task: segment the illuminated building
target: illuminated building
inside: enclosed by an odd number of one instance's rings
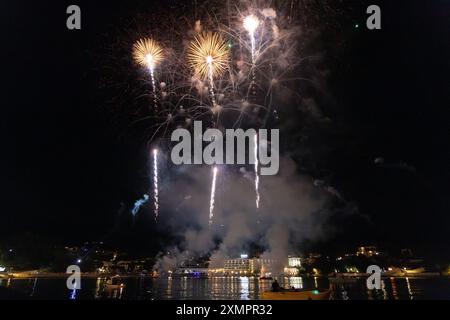
[[[380,253],[375,246],[361,246],[363,247],[359,247],[357,251],[357,256],[364,256],[369,257],[376,256],[380,255]]]
[[[241,254],[239,258],[225,260],[223,266],[218,268],[209,268],[209,274],[216,275],[239,276],[254,276],[269,277],[273,276],[276,268],[277,268],[276,274],[278,275],[281,270],[285,276],[297,276],[299,273],[299,269],[302,265],[302,261],[300,257],[294,256],[289,256],[287,259],[287,264],[285,268],[280,270],[278,268],[280,267],[276,260],[261,258],[249,258],[247,254]]]
[[[295,257],[289,256],[288,259],[288,266],[291,267],[301,267],[301,258],[299,257]]]
[[[240,258],[234,259],[229,259],[225,260],[223,268],[219,269],[211,269],[210,271],[214,273],[220,272],[226,275],[248,275],[246,276],[257,275],[266,276],[271,274],[274,261],[270,259],[250,258],[244,254]]]
[[[289,256],[288,259],[288,266],[284,268],[284,275],[287,276],[298,276],[299,272],[299,268],[301,267],[301,258],[299,257],[295,257]]]

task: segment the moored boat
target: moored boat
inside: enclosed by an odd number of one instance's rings
[[[292,290],[285,290],[277,292],[269,291],[262,292],[261,297],[262,300],[329,300],[331,293],[331,289],[315,289],[313,290],[298,290],[300,291]]]

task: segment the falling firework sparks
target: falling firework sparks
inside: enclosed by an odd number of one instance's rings
[[[255,180],[256,203],[256,208],[259,209],[260,196],[259,191],[259,176],[258,171],[259,167],[258,152],[258,146],[257,141],[258,143],[258,138],[257,134],[255,134],[254,139],[254,152],[255,162],[254,166]]]
[[[209,221],[209,226],[211,226],[213,222],[214,212],[215,198],[216,182],[218,169],[215,166],[213,169],[213,176],[211,192],[210,204]]]
[[[153,153],[153,175],[154,195],[154,208],[155,220],[156,222],[158,220],[159,210],[158,185],[158,150],[154,148]]]
[[[164,58],[163,53],[163,49],[159,46],[157,42],[151,39],[145,38],[146,39],[141,39],[136,42],[133,47],[133,57],[137,63],[144,66],[148,68],[150,73],[151,78],[154,103],[155,108],[157,107],[156,84],[154,72],[155,66],[159,64]]]

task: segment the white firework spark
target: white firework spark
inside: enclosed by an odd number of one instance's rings
[[[156,87],[156,83],[154,73],[154,69],[150,64],[149,69],[151,77],[152,86],[153,94],[154,103],[154,107],[157,108],[157,100]]]
[[[154,148],[153,153],[153,177],[154,197],[154,209],[155,221],[159,220],[158,219],[159,213],[159,208],[158,179],[158,150]]]
[[[260,23],[257,17],[253,15],[250,15],[244,18],[244,27],[245,29],[249,34],[251,42],[251,49],[252,63],[254,66],[255,62],[255,46],[256,48],[255,32],[258,27]]]
[[[214,214],[215,197],[216,185],[216,181],[217,177],[218,169],[219,168],[215,167],[213,169],[213,176],[211,192],[210,204],[209,219],[209,224],[210,228],[213,222]]]
[[[256,45],[255,32],[257,29],[260,23],[259,19],[255,16],[253,15],[249,15],[244,18],[244,22],[243,23],[244,29],[248,32],[251,42],[251,60],[252,64],[251,67],[251,71],[252,77],[250,87],[254,95],[256,94],[255,89],[256,76],[255,72],[256,52]]]
[[[255,180],[256,203],[256,208],[259,209],[260,196],[259,189],[259,176],[258,171],[259,167],[258,150],[258,136],[259,135],[255,134],[254,139],[254,152],[255,162],[254,166]]]
[[[213,58],[210,56],[207,57],[208,69],[208,74],[210,85],[210,91],[211,99],[213,107],[213,111],[215,111],[217,108],[217,104],[215,96],[214,87],[214,83],[213,68],[212,64],[213,62]]]

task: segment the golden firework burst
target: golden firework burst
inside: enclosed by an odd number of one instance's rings
[[[152,39],[145,38],[137,41],[133,46],[133,58],[137,63],[150,68],[153,68],[162,61],[164,57],[163,53],[163,49],[161,47],[157,42]]]
[[[197,74],[204,78],[211,76],[220,76],[225,71],[228,66],[229,50],[226,42],[220,34],[209,32],[198,34],[190,44],[187,55],[188,61],[191,66]]]

